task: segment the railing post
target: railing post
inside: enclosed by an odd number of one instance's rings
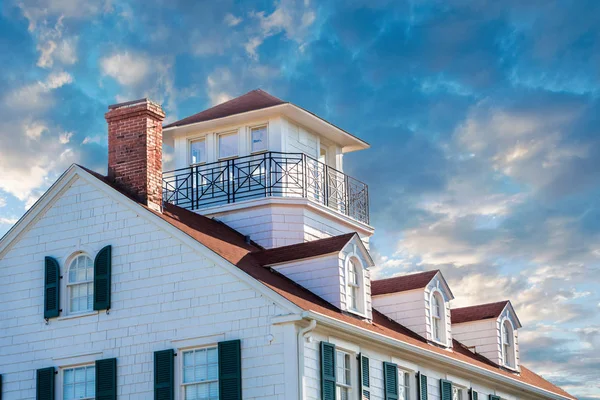
[[[230,181],[232,182],[232,188],[231,195],[232,199],[231,202],[234,203],[235,203],[236,182],[235,179],[235,159],[231,159],[231,177]]]
[[[327,164],[324,164],[324,198],[324,204],[329,207],[329,172]]]
[[[307,163],[306,156],[303,152],[301,155],[301,159],[302,167],[301,165],[302,177],[302,197],[304,198],[308,198],[308,184],[307,167]]]
[[[231,180],[229,175],[230,171],[230,166],[229,168],[230,162],[229,158],[227,161],[226,159],[226,172],[225,176],[227,180],[227,200],[228,204],[231,203]]]
[[[343,188],[344,192],[344,198],[345,210],[344,214],[351,216],[350,212],[350,208],[349,187],[349,180],[348,175],[344,174],[344,184]]]

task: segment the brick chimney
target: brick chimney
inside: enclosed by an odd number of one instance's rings
[[[160,105],[147,99],[141,99],[109,106],[109,110],[105,115],[108,125],[108,177],[124,190],[152,209],[160,212],[162,207],[162,122],[166,116]]]

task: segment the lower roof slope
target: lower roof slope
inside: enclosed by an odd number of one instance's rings
[[[286,299],[304,310],[314,312],[345,323],[455,359],[542,389],[570,399],[577,400],[561,388],[554,385],[522,365],[520,376],[507,371],[481,355],[473,353],[465,346],[455,340],[453,349],[449,351],[431,345],[421,336],[373,309],[373,321],[369,322],[343,312],[323,299],[283,275],[269,268],[262,266],[262,262],[252,254],[263,253],[263,249],[255,243],[247,243],[244,235],[220,222],[170,204],[165,205],[161,214],[138,202],[141,206],[188,235]],[[133,200],[137,200],[107,178],[83,167],[82,168],[100,180]],[[323,239],[315,242],[328,241],[336,243],[336,239]]]

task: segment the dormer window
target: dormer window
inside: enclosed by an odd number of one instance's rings
[[[514,339],[513,328],[511,322],[507,318],[502,324],[502,354],[503,362],[505,366],[510,368],[514,368]]]
[[[356,263],[360,262],[355,258],[351,258],[349,263],[348,270],[348,295],[349,307],[353,310],[358,311],[358,305],[359,287],[360,289],[358,274],[358,269],[362,267]]]
[[[94,264],[91,258],[84,254],[80,254],[73,259],[69,266],[67,279],[68,312],[73,314],[92,311],[93,307],[93,298]]]
[[[445,329],[446,325],[445,320],[445,310],[444,301],[441,295],[438,291],[434,291],[431,298],[431,320],[433,339],[437,342],[441,343],[445,343]]]

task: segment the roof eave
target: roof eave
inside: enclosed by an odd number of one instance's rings
[[[311,129],[341,145],[343,153],[366,149],[370,147],[368,143],[312,113],[291,103],[282,104],[231,115],[224,117],[188,124],[168,127],[163,129],[163,138],[165,143],[171,146],[174,146],[174,138],[178,136],[184,136],[193,132],[204,131],[226,126],[242,123],[250,119],[259,119],[279,114],[306,126]]]

